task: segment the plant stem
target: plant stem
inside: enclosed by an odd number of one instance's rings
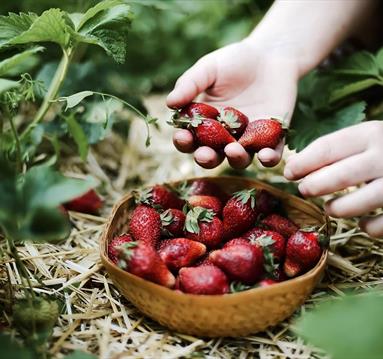
[[[9,119],[9,120],[11,127],[12,132],[15,139],[16,146],[16,150],[17,160],[16,159],[17,172],[21,172],[22,167],[22,163],[21,146],[19,137],[13,119],[13,118],[10,114]]]
[[[72,49],[64,50],[63,48],[63,56],[52,80],[42,103],[33,120],[20,136],[21,139],[25,138],[37,125],[44,117],[52,103],[52,100],[56,97],[65,78],[73,52]]]

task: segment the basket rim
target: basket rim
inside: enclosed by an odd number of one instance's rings
[[[99,246],[101,260],[108,273],[113,271],[126,278],[127,281],[134,282],[138,285],[145,287],[149,290],[155,291],[169,297],[174,297],[180,300],[200,300],[205,301],[220,298],[227,300],[242,298],[251,297],[259,293],[264,293],[270,290],[282,289],[291,285],[308,280],[316,276],[323,268],[326,264],[328,256],[328,249],[324,250],[320,259],[316,265],[309,271],[299,276],[280,282],[275,283],[271,286],[250,288],[244,291],[233,293],[229,293],[221,295],[202,295],[186,293],[165,287],[132,274],[123,270],[113,263],[106,254],[107,250],[108,234],[115,214],[122,205],[132,198],[132,194],[130,191],[120,199],[114,206],[102,233]],[[329,217],[314,204],[296,196],[285,192],[267,183],[254,179],[236,176],[205,176],[189,178],[181,181],[164,182],[166,183],[177,184],[185,181],[188,182],[200,179],[215,179],[238,180],[244,181],[255,184],[260,185],[266,189],[270,188],[282,194],[286,198],[291,198],[309,207],[317,213],[324,221],[328,230],[329,226]]]

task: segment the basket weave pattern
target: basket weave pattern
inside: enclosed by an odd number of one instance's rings
[[[326,265],[327,251],[324,252],[320,261],[311,271],[299,277],[268,287],[251,289],[243,292],[218,296],[202,296],[179,293],[137,277],[120,269],[109,260],[107,254],[107,243],[115,236],[128,231],[130,218],[134,205],[134,199],[129,195],[123,198],[115,207],[101,239],[101,259],[114,283],[125,297],[144,313],[168,328],[187,334],[212,337],[223,336],[243,336],[263,330],[282,321],[288,317],[304,302],[320,279]],[[217,183],[228,192],[232,192],[245,188],[251,188],[266,189],[281,199],[290,218],[301,226],[328,224],[328,220],[320,210],[312,204],[258,181],[233,177],[208,178]]]

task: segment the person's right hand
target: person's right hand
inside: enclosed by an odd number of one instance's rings
[[[208,103],[216,107],[232,106],[247,115],[250,121],[272,117],[284,120],[284,124],[288,126],[294,107],[297,93],[298,71],[298,64],[293,55],[284,50],[276,48],[271,51],[255,44],[254,40],[246,39],[240,42],[222,48],[203,57],[180,77],[176,83],[174,90],[168,95],[167,105],[172,108],[180,108],[188,104],[198,95],[204,93],[200,101]],[[195,149],[192,133],[187,130],[177,130],[174,134],[173,140],[176,147],[181,152],[190,153],[194,151],[194,158],[199,165],[206,168],[214,168],[222,162],[224,157],[212,149],[206,146]],[[224,151],[231,166],[235,168],[245,168],[251,163],[252,158],[238,142],[227,144]],[[283,142],[281,142],[276,149],[264,148],[258,154],[258,159],[266,166],[275,166],[280,160],[283,149]]]

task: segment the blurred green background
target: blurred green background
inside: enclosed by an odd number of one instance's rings
[[[125,2],[131,4],[135,16],[129,38],[128,56],[124,65],[119,65],[97,48],[84,48],[75,59],[62,90],[61,94],[66,95],[79,91],[89,89],[113,93],[124,98],[138,97],[154,92],[164,92],[170,90],[177,77],[203,55],[227,44],[239,40],[247,35],[261,18],[272,2],[268,0],[133,0]],[[39,14],[49,8],[58,7],[70,12],[82,12],[99,1],[92,0],[3,0],[0,4],[0,13],[5,15],[9,12],[31,11]],[[46,51],[36,59],[34,69],[28,71],[35,77],[42,80],[47,84],[56,67],[59,53],[49,46]]]

